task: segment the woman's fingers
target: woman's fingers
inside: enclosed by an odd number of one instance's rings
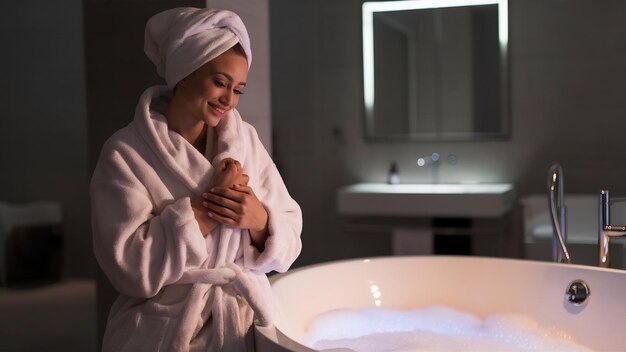
[[[238,221],[235,220],[227,216],[222,215],[216,212],[207,212],[208,216],[212,219],[216,220],[217,222],[229,225],[238,227]]]
[[[218,217],[211,216],[221,222],[222,222],[234,225],[240,223],[242,211],[242,206],[241,204],[243,200],[242,196],[239,192],[219,187],[212,188],[212,193],[204,193],[202,196],[205,200],[202,205],[209,210],[209,217],[211,214],[218,215]],[[223,220],[227,218],[233,220],[232,222]]]
[[[224,170],[231,167],[238,171],[241,170],[241,164],[238,160],[230,158],[226,158],[222,160],[221,160],[219,164],[218,165],[218,169],[220,170]]]
[[[232,188],[222,187],[214,187],[208,192],[202,193],[202,197],[208,200],[219,203],[219,199],[230,200],[234,201],[239,203],[242,202],[245,196],[245,192],[240,191]],[[232,187],[248,187],[246,186],[241,186],[235,185]]]
[[[247,183],[243,184],[235,184],[233,187],[233,189],[241,193],[243,193],[253,195],[254,193],[251,187],[247,185]]]
[[[232,188],[220,187],[214,187],[208,192],[202,194],[203,204],[209,217],[221,223],[252,230],[266,232],[268,220],[268,214],[264,207],[253,192],[252,188],[246,185],[241,185],[235,184]]]
[[[245,184],[249,181],[249,177],[243,173],[242,167],[240,162],[234,159],[226,158],[221,161],[217,166],[209,184],[208,188],[217,187],[231,187],[235,184]]]
[[[226,198],[213,196],[210,196],[204,199],[207,199],[203,202],[203,206],[210,209],[215,210],[222,208],[230,210],[239,214],[241,210],[240,203],[234,201]]]
[[[230,158],[226,158],[225,160],[224,158],[225,166],[226,168],[233,167],[236,171],[240,171],[241,170],[241,166],[240,162],[234,159]]]
[[[229,208],[217,206],[214,204],[209,204],[204,207],[208,210],[209,210],[208,215],[211,216],[212,214],[216,214],[223,217],[231,219],[236,221],[239,220],[240,216],[238,213],[233,210]]]
[[[204,201],[203,206],[208,210],[208,215],[213,218],[216,218],[216,214],[218,222],[220,218],[226,218],[230,219],[234,221],[233,223],[238,223],[241,217],[238,210],[230,207],[236,208],[236,205],[231,205],[231,207],[226,206],[222,205],[209,201]],[[224,222],[223,220],[219,222]]]

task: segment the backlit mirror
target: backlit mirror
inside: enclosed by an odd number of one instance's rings
[[[411,0],[407,1],[388,1],[364,2],[362,7],[363,25],[363,78],[366,136],[369,141],[436,141],[505,139],[509,134],[507,64],[508,29],[507,0]]]

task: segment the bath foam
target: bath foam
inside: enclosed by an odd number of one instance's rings
[[[484,320],[472,314],[456,310],[445,306],[434,305],[413,310],[402,311],[379,307],[359,309],[360,310],[340,309],[323,313],[314,318],[308,330],[305,343],[310,347],[319,350],[338,348],[346,348],[357,352],[382,351],[519,351],[592,351],[591,349],[576,343],[568,333],[556,328],[541,327],[535,320],[528,316],[517,314],[494,314],[487,316]]]

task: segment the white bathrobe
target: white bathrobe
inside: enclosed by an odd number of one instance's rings
[[[151,87],[141,96],[134,119],[129,125],[115,133],[104,145],[90,185],[94,250],[98,263],[120,295],[111,309],[103,343],[103,351],[247,351],[252,349],[251,325],[254,319],[261,325],[270,325],[273,308],[271,292],[265,272],[285,272],[300,253],[302,220],[300,207],[290,196],[272,160],[258,138],[254,128],[242,120],[237,111],[229,111],[217,127],[218,142],[216,158],[211,162],[178,134],[169,130],[163,114],[170,91],[168,87]],[[248,231],[224,225],[219,226],[205,238],[201,233],[193,213],[190,202],[205,190],[214,172],[213,165],[228,157],[238,160],[249,177],[249,184],[269,214],[269,236],[261,253],[253,246]]]

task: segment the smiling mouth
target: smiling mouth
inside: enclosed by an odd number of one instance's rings
[[[224,114],[226,111],[226,109],[218,107],[209,103],[210,108],[219,116]]]

